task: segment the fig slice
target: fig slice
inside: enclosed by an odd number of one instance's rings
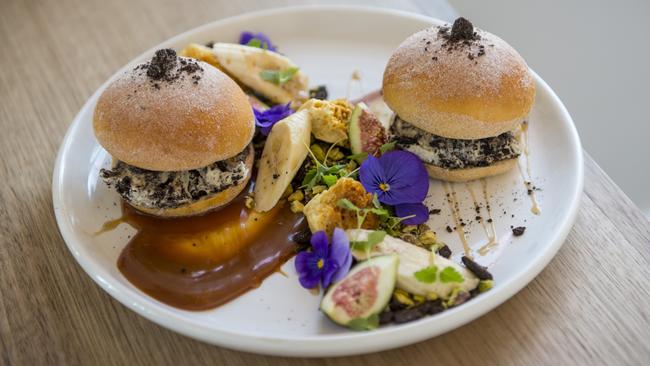
[[[321,302],[321,309],[331,320],[340,325],[359,330],[372,329],[378,325],[378,316],[387,305],[392,295],[396,282],[399,258],[396,254],[373,257],[356,265],[343,279],[330,287]]]
[[[366,153],[370,155],[379,155],[381,146],[387,142],[387,135],[386,130],[380,121],[368,108],[363,102],[359,102],[356,106],[351,115],[348,127],[348,132],[352,153],[357,154]]]

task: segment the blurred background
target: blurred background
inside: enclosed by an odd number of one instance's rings
[[[517,49],[536,72],[549,83],[566,105],[576,124],[585,149],[650,219],[650,131],[650,116],[647,111],[650,101],[650,0],[547,0],[543,1],[523,0],[448,0],[456,12],[470,19],[475,25],[498,35]]]

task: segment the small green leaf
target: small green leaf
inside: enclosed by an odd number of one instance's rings
[[[250,39],[246,45],[247,46],[251,47],[262,48],[262,43],[259,39],[253,38],[251,39]]]
[[[368,234],[367,239],[368,244],[371,248],[375,246],[377,244],[383,241],[386,235],[386,231],[376,230]]]
[[[373,193],[372,200],[373,206],[376,208],[382,208],[382,206],[378,199],[378,195],[375,193]]]
[[[368,153],[366,152],[361,152],[361,153],[349,155],[348,158],[348,159],[357,161],[359,163],[363,162],[368,156]]]
[[[438,268],[434,265],[427,267],[420,270],[414,273],[414,277],[419,281],[425,283],[432,283],[436,281],[437,277]],[[450,268],[452,267],[448,267],[446,268]]]
[[[345,198],[342,199],[340,199],[337,204],[338,204],[339,207],[350,210],[357,211],[360,209],[349,200]]]
[[[374,246],[383,241],[386,235],[386,231],[373,231],[368,234],[366,241],[355,241],[351,242],[351,250],[357,250],[366,252],[367,254],[371,251]]]
[[[264,80],[271,82],[278,85],[281,85],[291,80],[295,74],[300,70],[296,67],[290,67],[283,70],[264,70],[260,72],[260,77]]]
[[[379,314],[373,314],[367,318],[356,318],[350,321],[347,325],[350,329],[358,331],[372,330],[378,328],[379,324]]]
[[[456,282],[460,283],[464,282],[464,278],[463,277],[454,267],[449,266],[445,268],[440,272],[440,279],[442,283]]]
[[[330,174],[322,177],[325,184],[329,187],[330,187],[336,183],[337,179],[338,178],[334,175]]]
[[[395,142],[390,142],[383,144],[380,148],[381,155],[389,151],[391,151],[395,149]]]
[[[317,184],[317,169],[315,168],[311,168],[313,169],[308,170],[302,182],[301,187],[305,187],[310,189]]]

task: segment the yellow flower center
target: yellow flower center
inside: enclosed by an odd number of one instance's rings
[[[379,186],[380,189],[385,192],[389,190],[390,188],[390,186],[386,183],[380,183]]]
[[[317,263],[317,265],[318,269],[322,269],[324,265],[324,263],[323,259],[319,259]]]

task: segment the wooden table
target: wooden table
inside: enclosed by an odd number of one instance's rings
[[[364,365],[501,364],[649,364],[650,353],[650,226],[639,210],[587,155],[585,189],[576,225],[558,255],[530,285],[500,307],[477,320],[448,334],[405,348],[358,357],[313,360],[267,357],[231,351],[195,341],[160,327],[128,310],[101,290],[77,265],[58,233],[51,202],[51,177],[55,155],[70,121],[88,97],[112,73],[136,55],[175,34],[211,20],[271,6],[260,0],[201,0],[180,2],[75,0],[39,1],[3,0],[0,4],[0,40],[4,48],[0,55],[0,245],[0,364],[32,365],[43,364],[202,364],[247,365],[257,364],[300,365],[306,364],[329,365],[354,364]],[[453,17],[446,3],[428,4],[423,0],[404,0],[379,4],[441,17]]]

